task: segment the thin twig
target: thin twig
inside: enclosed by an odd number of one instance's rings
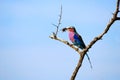
[[[57,36],[59,28],[60,24],[61,25],[62,13],[62,6],[61,4],[61,8],[59,16],[58,24],[57,25],[55,24],[51,24],[56,27],[55,37],[56,36]]]

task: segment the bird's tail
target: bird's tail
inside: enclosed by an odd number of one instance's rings
[[[90,64],[91,69],[92,68],[92,64],[90,58],[86,52],[86,55]]]

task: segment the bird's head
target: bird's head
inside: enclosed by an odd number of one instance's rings
[[[76,32],[76,30],[74,26],[70,26],[70,27],[63,28],[62,31],[65,32],[65,31],[72,32]]]

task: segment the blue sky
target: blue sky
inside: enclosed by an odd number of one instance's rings
[[[51,34],[56,28],[51,24],[57,24],[61,3],[63,7],[63,12],[61,28],[72,25],[76,27],[77,32],[81,34],[87,46],[94,37],[98,35],[102,32],[112,16],[116,6],[116,0],[90,0],[92,1],[86,0],[59,0],[1,0],[0,3],[0,80],[69,80],[70,77],[77,63],[79,56],[76,52],[64,44],[49,38]],[[119,80],[120,78],[120,58],[119,60],[120,54],[119,55],[120,46],[119,48],[120,42],[120,36],[119,38],[120,30],[120,25],[117,20],[112,26],[108,33],[103,37],[103,40],[99,41],[90,49],[88,53],[91,59],[93,65],[93,69],[90,68],[89,63],[86,57],[85,58],[82,66],[75,80],[89,80]],[[67,33],[63,33],[59,31],[58,36],[64,39],[69,41]]]

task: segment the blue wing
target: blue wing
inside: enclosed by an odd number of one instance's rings
[[[86,47],[82,38],[78,33],[75,33],[74,36],[74,40],[73,44],[77,46],[82,49],[86,48]],[[86,55],[90,64],[91,68],[92,68],[91,60],[90,59],[87,53],[86,54]]]
[[[77,46],[82,49],[86,48],[86,47],[83,40],[82,39],[82,38],[79,34],[75,33],[74,37],[74,41],[75,40],[73,44]]]

